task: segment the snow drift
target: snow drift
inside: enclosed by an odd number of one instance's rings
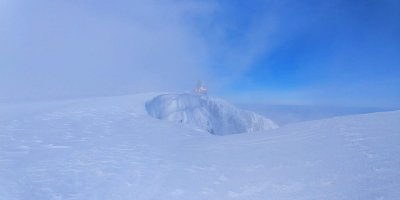
[[[351,116],[289,124],[262,134],[235,134],[228,137],[218,137],[205,133],[201,133],[183,126],[154,119],[149,116],[145,108],[145,103],[159,94],[152,93],[126,96],[84,99],[26,104],[0,105],[0,200],[96,200],[100,199],[111,200],[256,200],[272,199],[277,200],[293,199],[298,200],[320,199],[327,200],[353,200],[400,199],[400,111]]]
[[[205,95],[201,95],[185,93],[186,94],[166,94],[158,96],[146,103],[146,109],[149,115],[155,118],[187,124],[192,127],[204,130],[217,135],[222,135],[270,130],[278,127],[273,121],[253,112],[239,109],[224,100]]]

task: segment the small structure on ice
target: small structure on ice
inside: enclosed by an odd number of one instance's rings
[[[194,93],[196,94],[200,94],[202,95],[207,94],[208,90],[204,83],[204,82],[199,80],[197,83],[197,85],[195,89],[194,88]]]

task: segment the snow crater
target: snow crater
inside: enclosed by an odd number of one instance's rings
[[[185,93],[183,94],[169,94],[159,95],[146,103],[146,109],[149,115],[158,119],[172,121],[186,124],[193,128],[205,130],[212,134],[219,135],[235,134],[239,133],[263,131],[278,128],[278,127],[273,121],[253,112],[242,110],[221,99],[204,95]]]

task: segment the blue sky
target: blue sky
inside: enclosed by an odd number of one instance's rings
[[[271,32],[265,31],[258,40],[270,44],[254,60],[234,84],[245,92],[244,100],[261,98],[261,100],[272,99],[277,102],[300,104],[328,104],[375,106],[398,106],[400,98],[400,29],[400,11],[399,2],[393,1],[370,1],[260,1],[256,2],[242,1],[231,8],[230,16],[236,17],[228,19],[236,22],[240,27],[234,26],[229,42],[234,43],[242,39],[249,29],[247,25],[259,21],[270,21],[274,24]],[[260,26],[270,26],[262,22]],[[227,0],[226,4],[230,4]]]
[[[263,0],[244,1],[234,0],[185,0],[113,1],[99,0],[68,1],[40,0],[36,1],[20,0],[0,0],[0,102],[7,102],[109,95],[118,95],[150,91],[188,91],[195,85],[197,78],[207,82],[213,95],[222,96],[232,101],[285,104],[400,107],[400,2],[395,0],[356,0],[352,1],[336,0],[327,1]]]

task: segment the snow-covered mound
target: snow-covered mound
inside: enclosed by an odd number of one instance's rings
[[[158,96],[146,103],[146,108],[150,116],[164,120],[173,121],[186,124],[194,128],[205,130],[213,134],[222,135],[249,132],[263,131],[273,129],[278,127],[274,122],[256,113],[239,109],[223,100],[205,95],[201,95],[185,93],[183,94],[166,94]]]
[[[221,137],[197,131],[187,127],[161,120],[155,120],[149,116],[145,108],[145,102],[160,94],[140,94],[130,96],[84,99],[58,102],[11,105],[0,105],[0,200],[133,200],[262,200],[266,199],[281,200],[307,200],[311,199],[336,200],[349,200],[400,199],[400,111],[341,117],[286,125],[261,134],[237,134]]]

